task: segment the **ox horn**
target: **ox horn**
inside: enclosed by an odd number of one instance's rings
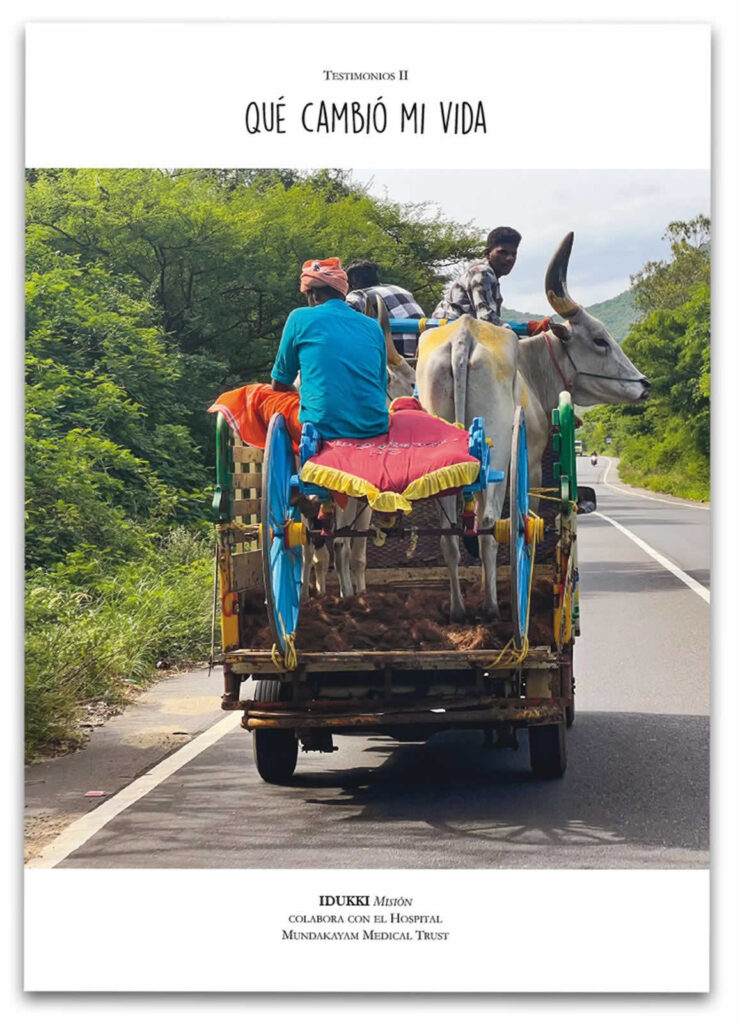
[[[567,289],[567,271],[575,233],[570,232],[561,242],[548,267],[545,280],[545,289],[547,300],[555,311],[566,319],[573,317],[581,308],[570,296]]]
[[[365,314],[377,320],[382,328],[385,337],[387,358],[387,363],[392,366],[398,365],[404,360],[394,345],[391,332],[387,308],[381,297],[375,294],[366,297]]]

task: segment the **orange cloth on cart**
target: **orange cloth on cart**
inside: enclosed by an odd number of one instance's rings
[[[284,416],[289,434],[295,451],[298,451],[301,436],[302,426],[299,420],[300,396],[297,392],[284,392],[276,391],[267,383],[247,385],[220,395],[207,412],[221,412],[243,443],[264,449],[268,425],[273,414],[280,413]]]
[[[301,480],[354,497],[366,497],[371,507],[381,512],[410,511],[412,501],[454,491],[474,482],[479,476],[480,462],[468,452],[468,432],[424,411],[417,399],[404,397],[395,400],[391,406],[389,433],[366,439],[334,439],[324,441],[318,454],[305,462],[301,470]]]

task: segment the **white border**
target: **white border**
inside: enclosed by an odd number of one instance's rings
[[[484,168],[707,169],[710,164],[710,31],[708,25],[535,25],[478,23],[473,30],[465,24],[412,24],[391,31],[385,24],[235,24],[33,24],[26,31],[26,166],[277,167],[295,165],[296,156],[304,167]],[[319,103],[357,103],[361,112],[381,101],[388,118],[383,133],[324,133],[317,129]],[[487,133],[444,134],[438,107],[448,101],[484,104]],[[248,103],[275,105],[282,99],[285,112],[284,133],[247,134],[244,121]],[[400,133],[401,103],[425,102],[427,109],[424,135]],[[326,71],[396,74],[404,67],[409,81],[327,82]],[[529,69],[525,54],[558,55]],[[517,141],[522,136],[549,141],[546,150]],[[311,102],[309,111],[303,128],[301,111]],[[501,83],[511,83],[503,100]],[[409,45],[392,46],[396,37]]]
[[[710,0],[698,11],[695,4],[686,0],[678,0],[669,7],[662,3],[649,0],[625,0],[617,6],[596,8],[584,0],[563,0],[558,9],[560,19],[635,20],[660,20],[668,16],[673,20],[692,22],[699,16],[714,21],[714,44],[719,87],[719,101],[715,110],[720,124],[730,130],[733,104],[731,97],[740,92],[739,63],[733,58],[739,42],[735,30],[735,11],[727,5]],[[16,97],[19,106],[22,100],[22,89],[20,85],[22,19],[40,19],[58,16],[58,5],[51,0],[28,0],[22,3],[12,1],[4,7],[4,14],[10,30],[3,36],[7,46],[5,68],[8,75],[8,94]],[[120,5],[120,18],[203,18],[244,18],[244,5],[238,0],[214,1],[207,7],[191,0],[183,0],[175,6],[166,0],[131,0],[125,5]],[[22,330],[22,304],[18,301],[22,272],[22,248],[21,194],[18,184],[16,165],[6,160],[5,170],[13,185],[5,194],[9,196],[8,219],[16,228],[4,276],[5,283],[13,282],[14,335],[20,338]],[[729,999],[728,990],[734,991],[735,958],[730,926],[732,914],[728,911],[717,914],[717,939],[715,957],[715,973],[719,997],[701,1005],[710,1013],[723,1011]],[[728,347],[715,353],[715,367],[725,372],[716,374],[715,397],[726,413],[714,417],[715,427],[722,423],[723,431],[716,429],[715,438],[718,462],[728,465],[730,461],[729,432],[723,429],[730,425],[726,412],[731,406],[730,384],[737,376],[732,358],[734,351]],[[730,724],[737,719],[737,690],[713,697],[717,721],[716,733],[730,740]],[[511,15],[521,20],[546,19],[552,16],[552,4],[543,0],[521,1]],[[725,327],[724,336],[731,336],[735,311],[729,287],[724,294],[720,293],[714,306],[716,323]],[[372,9],[375,18],[396,21],[414,14],[398,0],[377,0]],[[725,134],[719,150],[719,162],[723,180],[729,184],[733,177],[735,149],[732,134]],[[729,230],[724,232],[720,229],[715,232],[717,257],[714,266],[729,268],[733,259],[734,240]],[[72,0],[65,5],[64,15],[69,18],[100,18],[100,4],[91,0]],[[735,858],[727,851],[728,871],[722,874],[722,904],[728,908],[736,904],[737,886],[736,875],[731,868]],[[734,820],[735,789],[729,784],[722,787],[715,783],[715,804],[723,805],[727,812],[726,821]],[[120,873],[74,872],[79,879],[89,876],[88,885],[97,892],[107,889]],[[466,15],[450,11],[449,4],[429,0],[425,5],[425,17],[447,20],[452,15],[465,21]],[[275,16],[287,19],[306,16],[305,5],[292,0],[284,0]],[[729,679],[734,672],[734,666],[729,659],[729,648],[719,645],[716,666],[719,676]],[[726,218],[737,213],[737,194],[728,187],[722,197],[722,211]],[[4,621],[11,650],[18,650],[20,636],[17,617]],[[675,1003],[661,1006],[653,999],[648,1004],[652,1013],[675,1019],[677,1008]],[[201,908],[191,907],[190,919],[201,913],[204,929],[211,923],[205,913],[214,900],[211,889]],[[442,1004],[425,1001],[425,1016],[433,1016],[438,1012],[447,1016],[451,1007],[449,1000]],[[13,390],[15,399],[3,409],[16,430],[18,418],[18,388]],[[528,53],[534,74],[541,70],[546,58],[554,55],[547,53]],[[166,1017],[170,1011],[180,1019],[183,1011],[182,1003],[171,1003],[167,1007],[160,1002],[159,1014]],[[137,894],[140,902],[146,899],[153,884],[140,874]],[[730,498],[724,482],[715,475],[715,499],[721,507],[723,497]],[[20,762],[20,731],[16,728],[14,754],[12,765],[14,772]],[[19,144],[18,126],[12,124],[8,133],[12,153]],[[352,1010],[360,1017],[377,1016],[378,1004],[363,1011],[355,1003]],[[56,1006],[55,1020],[68,1011],[78,1017],[75,1002],[64,1008]],[[321,1017],[337,1012],[339,1005],[336,1000],[327,1001]],[[727,587],[728,574],[718,573],[716,590],[721,592]],[[720,612],[719,640],[732,634],[729,618],[725,624],[727,629],[721,629],[722,617]],[[567,144],[556,132],[545,140],[553,146]],[[50,917],[45,908],[40,908],[38,924],[41,930]],[[75,913],[82,906],[90,910],[89,888],[87,893],[75,906]],[[521,996],[498,1002],[521,1009]],[[475,1005],[481,1012],[490,1013],[481,1003],[467,1002],[467,1009],[472,1012]],[[243,921],[243,916],[238,913],[239,897],[234,896],[235,916]],[[631,1008],[625,1007],[623,1012],[632,1014],[639,1004],[632,1000]],[[106,14],[115,17],[114,4],[106,5]],[[99,922],[101,941],[107,940],[106,929]],[[414,1012],[409,1002],[404,1001],[404,1013]],[[721,510],[718,515],[719,532],[722,533],[723,519]],[[561,871],[550,876],[555,881],[564,876]],[[676,68],[676,74],[687,74],[686,68]],[[308,1013],[312,1015],[317,1005],[314,1000]],[[690,145],[690,126],[687,125],[687,145]],[[17,710],[12,720],[19,724],[20,718]],[[294,1007],[306,1013],[305,1003]],[[110,929],[115,929],[115,923],[106,918]],[[727,830],[723,829],[721,835],[729,842]],[[170,929],[160,924],[166,937]],[[345,16],[350,20],[353,16],[349,8]],[[587,1012],[593,1012],[593,1001],[589,1009],[580,1007]],[[52,877],[61,877],[62,873],[56,871]],[[620,84],[617,80],[613,85],[616,91]],[[9,381],[17,380],[11,372]],[[623,72],[627,74],[631,71],[627,66]],[[215,1012],[211,1002],[208,1010]],[[36,872],[33,877],[39,877],[42,873]],[[119,979],[119,988],[125,984]],[[195,1009],[191,998],[190,1008]]]
[[[33,991],[111,990],[122,984],[129,990],[349,992],[572,992],[703,992],[709,987],[709,872],[701,870],[631,871],[336,871],[223,870],[203,871],[97,871],[60,870],[26,872],[26,917],[35,924],[26,930],[25,985]],[[442,917],[442,923],[420,926],[425,930],[450,933],[443,941],[300,941],[283,939],[283,930],[331,930],[318,925],[290,924],[290,915],[320,913],[318,895],[327,893],[404,896],[415,900],[410,912]],[[90,885],[100,891],[101,917],[110,923],[104,941],[90,920]],[[39,922],[64,922],[63,942],[56,927],[39,928]],[[407,929],[404,924],[385,924],[382,929]],[[361,932],[365,926],[345,925]]]

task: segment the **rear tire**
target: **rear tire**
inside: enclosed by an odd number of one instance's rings
[[[253,749],[255,762],[259,775],[265,782],[273,784],[285,784],[291,779],[297,762],[298,742],[293,729],[257,728],[253,732]],[[263,702],[273,702],[289,700],[292,694],[290,684],[276,679],[262,679],[256,681],[254,699]]]
[[[566,726],[564,721],[556,724],[530,727],[528,731],[531,769],[535,777],[541,779],[551,779],[563,777],[567,763]]]

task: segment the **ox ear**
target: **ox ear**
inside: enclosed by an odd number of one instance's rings
[[[571,330],[565,323],[551,323],[549,328],[551,332],[557,336],[562,342],[566,343],[570,341],[572,334]]]

